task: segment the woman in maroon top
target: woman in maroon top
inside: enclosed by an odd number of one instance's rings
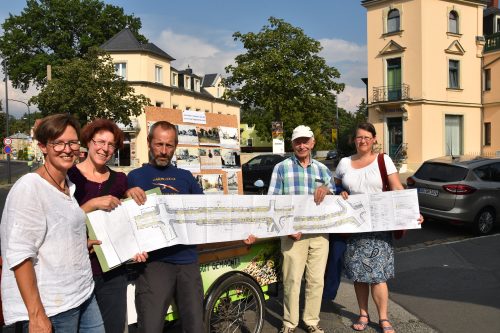
[[[87,158],[82,162],[72,167],[68,172],[69,179],[76,185],[75,197],[83,210],[88,213],[98,209],[109,211],[120,205],[120,199],[124,198],[127,188],[127,176],[121,172],[116,172],[107,167],[106,163],[112,158],[116,150],[123,147],[123,133],[114,122],[106,119],[96,119],[84,127],[81,134],[81,141],[88,149]],[[124,266],[118,267],[104,274],[94,253],[90,256],[95,284],[95,294],[103,319],[106,333],[123,333],[126,321],[126,301],[127,278]],[[146,261],[147,253],[136,254],[134,259],[139,262]]]

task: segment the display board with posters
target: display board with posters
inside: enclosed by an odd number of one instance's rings
[[[164,120],[176,125],[179,142],[172,162],[179,168],[190,170],[206,194],[243,194],[242,178],[240,156],[239,122],[236,116],[201,112],[199,117],[195,115],[197,111],[189,110],[168,109],[155,107],[146,107],[146,121],[148,128],[157,121]]]

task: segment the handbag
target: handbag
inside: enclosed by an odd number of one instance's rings
[[[377,157],[378,165],[382,180],[382,189],[385,193],[385,191],[390,191],[390,188],[388,178],[387,171],[384,159],[384,155],[383,153],[379,153]],[[400,239],[406,234],[407,230],[394,230],[393,233],[395,239],[398,240]]]

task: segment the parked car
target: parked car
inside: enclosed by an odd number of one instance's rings
[[[479,157],[455,156],[448,156],[424,162],[414,175],[407,179],[407,188],[417,188],[420,208],[422,215],[436,219],[472,225],[477,234],[487,234],[491,232],[498,221],[498,217],[500,213],[500,158],[491,159]]]
[[[267,154],[263,155],[258,155],[242,165],[243,186],[245,190],[251,190],[255,191],[260,190],[253,185],[259,179],[264,182],[264,187],[263,189],[266,193],[269,185],[273,169],[275,165],[287,158],[287,156],[276,154]]]
[[[336,150],[331,150],[329,151],[328,151],[326,156],[326,160],[332,160],[337,158],[337,154],[338,155]]]

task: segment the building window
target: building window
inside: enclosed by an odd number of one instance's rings
[[[448,32],[457,34],[459,33],[458,24],[459,17],[457,12],[453,10],[454,11],[450,11],[449,16],[448,28]]]
[[[191,107],[190,106],[186,106],[185,110],[191,110]]]
[[[252,138],[248,138],[247,141],[247,145],[248,147],[252,147],[253,145],[253,139]]]
[[[388,14],[387,25],[387,31],[388,33],[400,31],[400,13],[398,9],[391,9]]]
[[[163,102],[156,101],[155,104],[156,107],[163,107]]]
[[[126,63],[116,63],[114,64],[115,74],[119,76],[125,80],[127,79],[126,72]]]
[[[489,123],[484,123],[484,145],[486,146],[490,146],[491,144],[491,123],[487,122]]]
[[[173,104],[172,108],[173,106],[173,109],[178,109],[179,105],[177,104]]]
[[[155,82],[158,83],[163,83],[163,78],[162,67],[157,65],[155,67]]]
[[[206,109],[205,108],[205,113],[209,113],[210,111]]]
[[[484,72],[484,90],[487,91],[491,90],[491,69],[485,69]]]
[[[194,90],[198,92],[200,91],[200,81],[196,79],[194,81]]]
[[[178,82],[177,78],[178,80],[178,74],[176,73],[172,73],[172,79],[171,77],[172,82],[171,84],[172,86],[176,86],[178,85],[177,80]]]
[[[500,31],[500,17],[498,16],[496,16],[496,22],[495,27],[496,25],[496,31],[494,32],[499,33]]]
[[[459,61],[457,60],[449,60],[449,88],[454,89],[458,89],[460,88],[459,75]]]
[[[184,81],[184,88],[188,90],[191,90],[191,80],[189,76],[185,76]]]

